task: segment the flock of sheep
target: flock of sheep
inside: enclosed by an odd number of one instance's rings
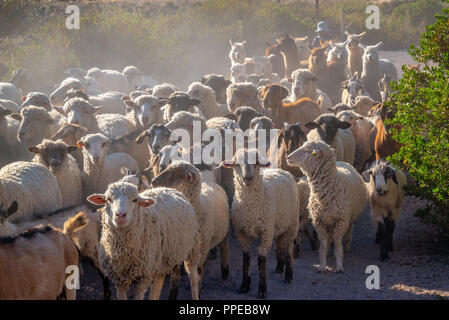
[[[158,84],[131,65],[122,71],[72,68],[65,71],[66,77],[51,94],[32,91],[33,75],[25,69],[15,70],[11,82],[0,84],[0,299],[75,299],[77,290],[66,285],[67,266],[79,266],[81,257],[91,260],[103,280],[105,299],[110,298],[109,280],[115,285],[118,299],[125,299],[132,284],[136,284],[135,299],[142,299],[150,286],[150,299],[159,299],[165,276],[170,275],[170,299],[176,298],[183,265],[190,280],[192,299],[199,299],[207,260],[216,259],[218,249],[223,280],[228,277],[228,237],[236,236],[242,251],[242,283],[239,291],[246,294],[250,288],[250,246],[258,239],[259,298],[267,297],[266,260],[274,241],[277,262],[276,273],[285,273],[285,283],[293,281],[294,260],[300,256],[302,236],[305,232],[314,250],[319,246],[319,273],[328,271],[327,256],[333,242],[336,259],[336,272],[343,272],[343,253],[350,250],[353,223],[369,204],[377,232],[376,243],[380,243],[380,258],[386,260],[393,247],[393,230],[402,210],[404,198],[405,174],[384,160],[401,147],[387,132],[383,121],[393,114],[383,103],[388,99],[389,81],[397,79],[397,71],[390,61],[378,59],[379,45],[363,46],[360,35],[348,34],[344,44],[332,41],[317,48],[309,48],[307,38],[293,38],[286,34],[268,46],[264,56],[247,57],[246,42],[230,42],[231,80],[216,74],[205,75],[183,92],[171,83]],[[207,148],[205,141],[191,141],[187,149],[171,138],[174,130],[182,128],[192,135],[195,124],[203,132],[209,129],[251,132],[243,148],[234,148],[230,159],[221,159],[212,165],[175,159],[184,154],[190,160],[194,147]],[[266,148],[248,148],[250,138],[273,129],[280,130],[273,139],[265,135]]]

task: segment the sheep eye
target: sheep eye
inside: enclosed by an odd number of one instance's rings
[[[136,203],[138,199],[136,198],[132,200],[135,204]]]

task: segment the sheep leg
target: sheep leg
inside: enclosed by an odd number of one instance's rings
[[[103,286],[103,292],[104,292],[103,296],[103,300],[110,300],[111,296],[111,294],[109,282],[109,278],[105,276],[101,270],[93,264],[93,261],[92,264],[97,270],[102,280]]]
[[[217,247],[213,247],[215,248],[211,249],[209,253],[207,258],[210,260],[213,260],[217,259]]]
[[[194,265],[191,263],[185,260],[184,265],[186,270],[189,276],[191,286],[192,298],[194,300],[199,300],[199,287],[200,277],[198,271],[198,266]]]
[[[315,223],[314,226],[318,236],[320,243],[319,257],[320,265],[318,271],[319,273],[323,273],[326,271],[327,261],[327,256],[329,247],[328,242],[328,237],[327,230],[326,226],[325,226],[320,223]]]
[[[334,234],[334,248],[336,259],[336,265],[337,273],[344,273],[343,264],[343,258],[344,252],[342,242],[343,238],[342,234],[338,232]]]
[[[307,225],[305,225],[305,230],[304,230],[307,237],[309,241],[311,248],[313,251],[317,251],[318,249],[318,239],[317,234],[315,230],[314,229],[311,235],[309,229]]]
[[[380,242],[380,238],[379,227],[376,232],[375,240],[375,244],[379,244]]]
[[[277,264],[275,271],[275,273],[283,273],[285,264],[285,250],[282,237],[281,238],[281,235],[277,237],[276,242],[276,246],[275,250],[276,254]]]
[[[229,248],[228,239],[228,235],[226,235],[224,239],[219,243],[218,248],[220,252],[221,265],[221,269],[222,279],[227,279],[229,274],[228,255],[228,246]]]
[[[266,256],[260,256],[260,254],[258,258],[259,278],[259,283],[258,298],[265,298],[267,293],[266,274]]]
[[[241,286],[240,291],[240,293],[246,293],[249,291],[250,287],[251,279],[249,275],[250,258],[249,251],[247,252],[243,251],[242,253],[243,257],[243,262],[242,269],[243,277]]]
[[[66,300],[76,300],[76,289],[68,289],[66,286],[64,289],[65,292],[65,296]]]
[[[294,249],[294,257],[295,259],[299,258],[301,250],[301,246],[302,236],[305,230],[298,229],[298,233],[296,239],[295,238]]]
[[[346,233],[345,234],[344,238],[345,244],[345,253],[349,253],[351,248],[352,232],[353,224],[351,223]]]
[[[176,300],[177,298],[179,284],[181,277],[181,275],[182,265],[178,265],[174,267],[170,277],[170,287],[168,300]]]
[[[285,283],[291,283],[293,279],[294,256],[293,255],[293,241],[287,238],[286,240],[287,242],[285,246],[286,248],[286,257],[285,262],[286,266],[285,271]]]
[[[395,227],[395,222],[393,219],[389,218],[388,218],[385,224],[386,225],[387,243],[387,247],[388,251],[393,251],[393,234]]]
[[[116,287],[117,295],[117,299],[120,300],[128,300],[127,294],[129,286],[127,284],[126,286],[120,287]]]
[[[165,277],[165,275],[158,277],[153,283],[153,284],[151,287],[149,299],[152,300],[159,300],[162,288],[164,283]],[[146,288],[145,290],[143,293],[147,292],[146,291]],[[145,287],[148,288],[148,287],[149,286]],[[143,299],[143,294],[142,297]]]
[[[378,230],[380,246],[380,257],[382,261],[388,259],[387,239],[386,229],[384,223],[382,222],[378,222]]]

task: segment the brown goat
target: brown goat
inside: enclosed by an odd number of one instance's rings
[[[277,47],[281,52],[284,59],[285,73],[286,78],[290,77],[291,73],[299,68],[300,68],[300,59],[297,46],[293,38],[292,38],[286,33],[281,39],[277,39],[278,43]]]
[[[372,108],[371,114],[373,114],[376,110],[380,112],[380,116],[377,120],[375,125],[371,131],[371,138],[375,135],[374,142],[374,149],[376,157],[376,160],[384,159],[388,156],[393,154],[399,151],[401,144],[394,140],[388,132],[388,127],[385,127],[384,120],[394,117],[394,111],[388,111],[384,104],[378,104]]]
[[[271,117],[276,128],[281,129],[284,127],[284,122],[291,123],[307,123],[317,118],[321,113],[321,99],[318,103],[309,98],[303,98],[291,103],[282,102],[289,94],[288,90],[283,86],[275,84],[268,84],[259,91],[259,98],[262,102],[264,108],[271,109]]]
[[[298,148],[302,146],[307,140],[306,136],[304,132],[301,128],[299,122],[295,124],[286,124],[279,133],[276,141],[277,153],[273,155],[273,151],[274,144],[270,149],[267,154],[267,156],[270,160],[271,163],[277,163],[277,168],[285,170],[289,172],[293,175],[298,178],[302,176],[303,174],[299,167],[294,167],[288,165],[286,160],[288,155]]]

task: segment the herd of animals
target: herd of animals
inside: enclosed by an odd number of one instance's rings
[[[274,241],[277,264],[275,273],[285,273],[285,284],[293,281],[294,260],[300,257],[302,237],[305,232],[313,250],[319,249],[319,272],[328,272],[327,257],[333,243],[336,260],[335,272],[343,272],[343,255],[350,250],[353,224],[368,204],[377,233],[375,242],[380,245],[380,259],[385,260],[393,249],[393,230],[402,210],[406,181],[405,174],[384,159],[401,147],[387,132],[384,120],[395,114],[383,104],[388,98],[389,82],[397,79],[397,72],[391,61],[379,59],[379,44],[370,46],[360,43],[364,34],[347,34],[346,42],[329,41],[311,50],[307,38],[294,38],[286,34],[267,47],[264,56],[247,57],[246,42],[230,42],[230,81],[224,75],[206,74],[183,91],[168,83],[158,84],[131,65],[121,71],[72,67],[64,71],[65,78],[53,92],[35,92],[39,78],[24,69],[14,71],[12,80],[0,84],[0,299],[76,299],[76,290],[65,285],[67,265],[80,265],[81,258],[90,260],[103,280],[104,298],[110,299],[110,281],[115,286],[118,299],[127,299],[130,286],[135,284],[135,299],[142,299],[150,286],[150,299],[159,299],[165,276],[170,275],[169,299],[176,299],[183,266],[190,281],[192,298],[199,299],[206,266],[220,257],[222,279],[228,278],[228,239],[235,236],[242,250],[242,280],[240,292],[247,293],[250,288],[250,246],[258,239],[258,298],[267,297],[266,260]],[[268,152],[246,147],[233,150],[233,157],[211,165],[174,159],[173,155],[192,152],[169,139],[173,130],[181,128],[191,132],[194,122],[198,122],[202,132],[210,128],[221,130],[280,130],[274,140],[267,138]]]

